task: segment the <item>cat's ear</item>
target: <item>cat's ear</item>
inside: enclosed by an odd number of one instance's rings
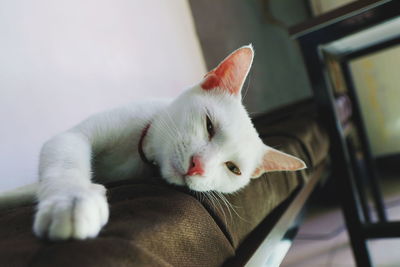
[[[254,51],[252,45],[248,45],[240,48],[235,51],[226,58],[214,69],[205,75],[204,79],[201,84],[202,89],[207,90],[212,90],[218,88],[228,92],[234,95],[240,95],[241,89],[248,74],[253,60],[254,55]]]
[[[302,160],[290,155],[267,146],[266,148],[259,165],[253,172],[251,176],[253,178],[257,178],[262,174],[266,172],[279,171],[294,171],[304,169],[306,168],[306,164]]]

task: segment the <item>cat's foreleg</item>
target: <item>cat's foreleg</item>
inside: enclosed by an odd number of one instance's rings
[[[37,196],[39,201],[35,217],[33,230],[36,235],[40,237],[46,237],[52,240],[62,240],[71,238],[80,239],[95,237],[106,223],[108,219],[109,213],[104,186],[97,184],[91,183],[91,145],[87,137],[79,132],[69,131],[55,137],[50,140],[43,146],[40,157],[39,174],[40,181]]]

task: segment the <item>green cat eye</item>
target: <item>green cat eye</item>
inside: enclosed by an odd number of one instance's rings
[[[233,162],[229,161],[227,162],[225,162],[225,164],[229,170],[233,173],[237,175],[241,175],[241,171],[240,170]]]

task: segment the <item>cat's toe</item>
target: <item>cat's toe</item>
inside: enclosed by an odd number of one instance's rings
[[[64,240],[70,238],[73,230],[73,221],[72,212],[74,204],[67,200],[56,203],[53,207],[53,214],[51,219],[51,223],[48,229],[48,238],[51,240]]]
[[[34,220],[33,231],[35,235],[42,238],[46,236],[47,234],[47,230],[51,223],[52,219],[52,215],[53,203],[52,203],[48,201],[44,201],[39,204],[37,213],[36,214]]]
[[[76,239],[83,239],[96,237],[104,224],[103,224],[101,216],[101,211],[100,207],[102,203],[101,204],[101,200],[100,200],[95,197],[94,198],[84,199],[79,200],[76,204],[73,211],[74,225],[73,234],[72,232],[72,237]]]

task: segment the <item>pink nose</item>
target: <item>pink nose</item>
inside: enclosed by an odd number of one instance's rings
[[[193,156],[191,159],[190,165],[188,171],[186,175],[192,176],[197,175],[203,175],[204,171],[202,161],[201,163],[200,157],[196,156]]]

